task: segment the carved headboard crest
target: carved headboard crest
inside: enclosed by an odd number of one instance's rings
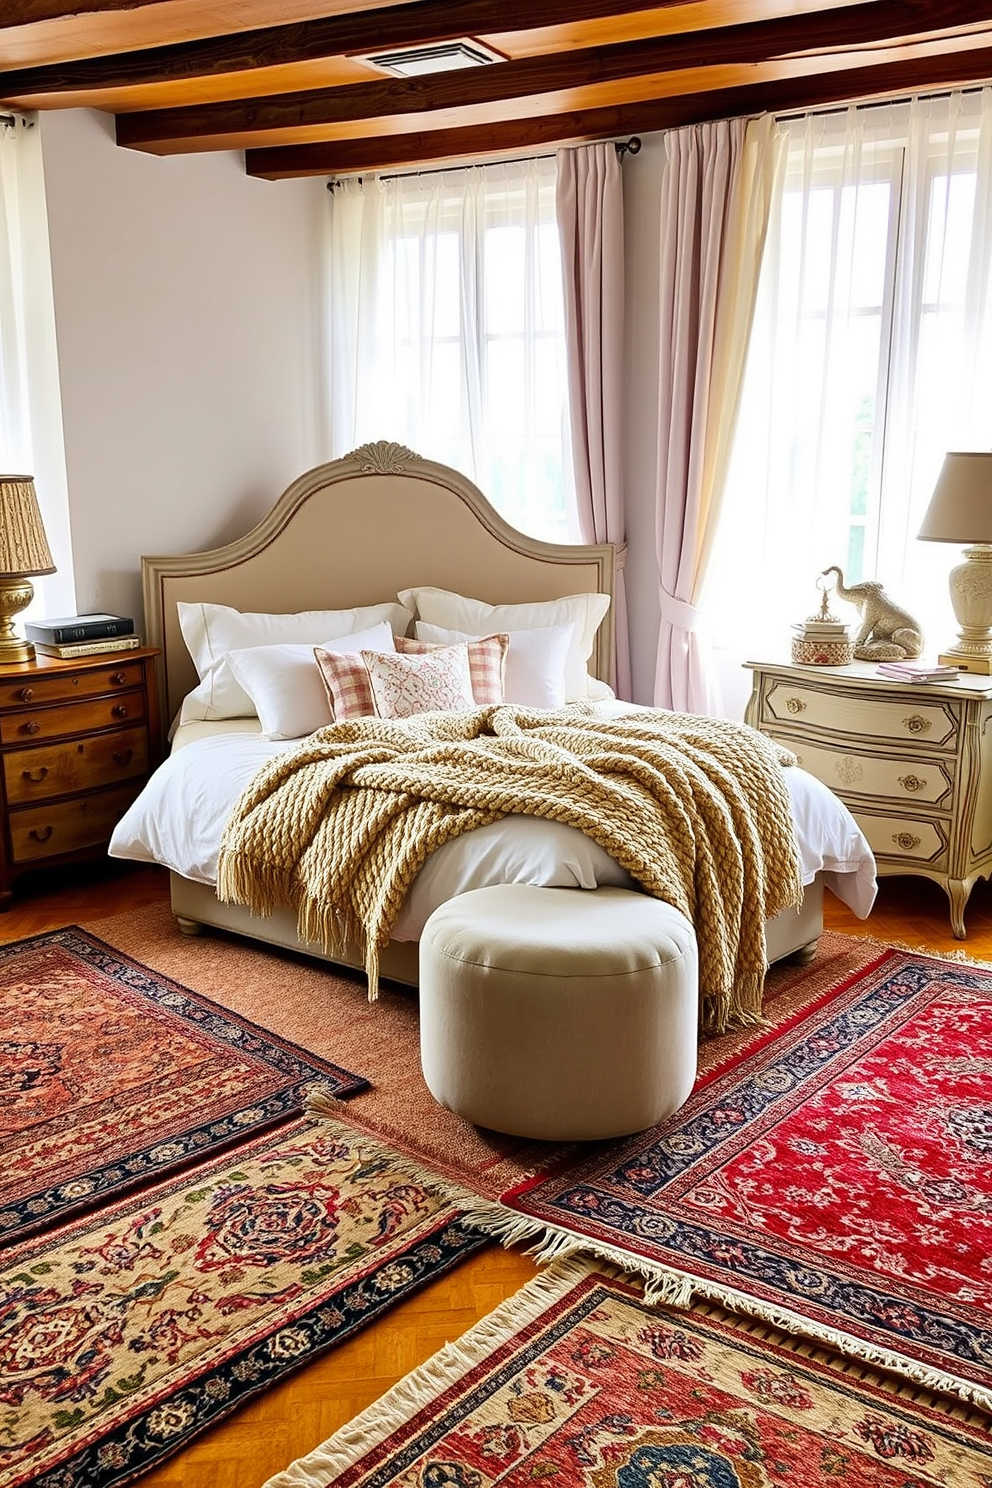
[[[423,463],[422,457],[399,443],[382,440],[364,444],[349,453],[343,458],[358,461],[362,472],[369,474],[401,473],[410,462]]]

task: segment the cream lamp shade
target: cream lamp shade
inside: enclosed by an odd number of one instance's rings
[[[964,671],[992,676],[992,451],[988,452],[951,452],[947,454],[919,533],[920,539],[963,544],[965,561],[953,569],[949,577],[951,603],[961,632],[956,643],[940,656],[940,661],[955,664]]]
[[[34,645],[17,635],[13,618],[31,602],[33,591],[30,576],[55,572],[55,567],[46,537],[32,476],[0,474],[0,665],[30,661],[34,656]]]

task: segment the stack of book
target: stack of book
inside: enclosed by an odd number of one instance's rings
[[[954,679],[959,676],[960,669],[955,665],[908,660],[901,661],[882,661],[877,664],[877,674],[896,680],[910,682],[931,682]]]
[[[37,652],[62,659],[78,658],[96,654],[126,651],[140,647],[142,639],[135,633],[133,618],[105,613],[90,613],[24,623],[25,637],[33,643]]]

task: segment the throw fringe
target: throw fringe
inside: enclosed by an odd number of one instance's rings
[[[437,1403],[438,1396],[544,1312],[590,1272],[587,1264],[571,1261],[537,1276],[455,1342],[449,1343],[316,1449],[267,1481],[262,1488],[325,1488],[419,1411]]]

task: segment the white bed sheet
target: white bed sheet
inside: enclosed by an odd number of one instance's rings
[[[293,745],[260,738],[258,719],[186,724],[176,732],[171,753],[115,828],[109,847],[110,856],[164,865],[188,879],[213,886],[216,881],[218,851],[224,824],[243,789],[265,762]],[[574,828],[520,814],[456,837],[430,856],[413,884],[392,933],[395,940],[417,940],[429,915],[440,903],[470,889],[501,881],[592,889],[600,885],[635,886],[626,871],[599,846]],[[791,797],[805,885],[821,872],[825,884],[862,919],[870,912],[876,893],[875,863],[868,843],[846,806],[825,786],[797,766],[784,771]],[[617,711],[624,705],[602,704],[604,711]]]

